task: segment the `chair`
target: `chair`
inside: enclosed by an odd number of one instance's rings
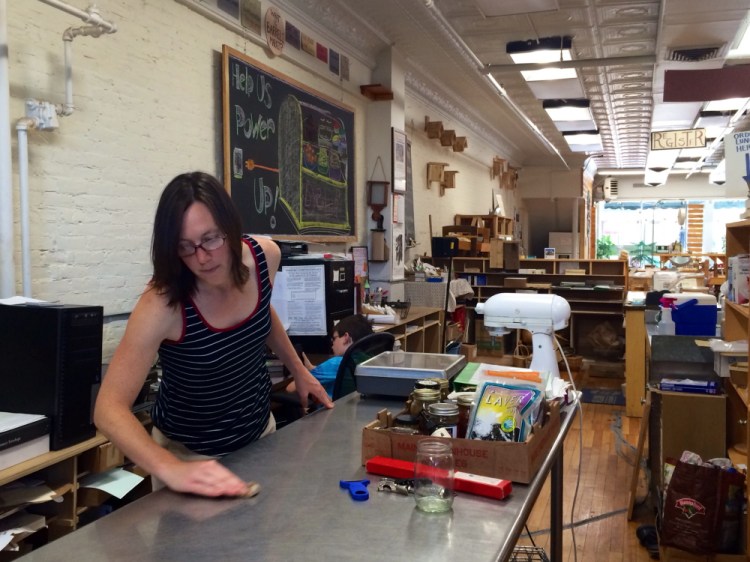
[[[334,401],[355,391],[357,387],[355,373],[357,365],[383,352],[393,350],[395,339],[393,334],[386,332],[377,332],[368,335],[353,343],[345,352],[337,371],[332,396]],[[272,393],[271,400],[280,406],[278,412],[277,429],[307,414],[302,407],[297,394],[283,390]],[[313,405],[310,412],[320,408]]]
[[[386,332],[377,332],[368,335],[353,343],[344,354],[336,375],[333,392],[334,401],[355,391],[357,387],[355,373],[357,365],[383,352],[393,350],[395,339],[393,334]]]

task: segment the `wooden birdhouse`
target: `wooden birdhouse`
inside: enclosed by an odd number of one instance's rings
[[[427,133],[428,138],[439,139],[443,132],[443,125],[441,121],[431,121],[427,115],[425,118],[425,130]]]
[[[456,137],[456,138],[453,144],[453,152],[462,152],[468,145],[467,136]]]
[[[448,165],[447,163],[433,162],[429,162],[427,165],[427,187],[429,190],[431,183],[436,182],[440,184],[444,183],[444,170]]]
[[[454,170],[444,170],[444,181],[440,185],[440,195],[443,196],[445,189],[451,189],[456,187],[455,177],[458,171]]]
[[[440,142],[442,146],[453,146],[456,139],[456,134],[454,130],[444,130],[440,137]]]

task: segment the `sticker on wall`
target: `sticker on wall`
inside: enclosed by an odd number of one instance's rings
[[[338,76],[339,75],[340,63],[339,53],[330,48],[329,53],[329,70],[334,74]]]
[[[401,280],[405,278],[404,257],[404,223],[394,223],[392,226],[392,259],[391,263],[393,264],[392,277],[393,280]]]
[[[264,25],[265,23],[266,41],[267,45],[273,54],[278,56],[282,54],[285,42],[285,28],[284,19],[280,11],[274,7],[269,7],[266,12]]]
[[[287,44],[298,50],[300,49],[300,30],[290,22],[286,22],[286,40]]]
[[[260,35],[261,30],[261,4],[260,0],[241,0],[240,7],[240,20],[242,27]]]
[[[301,34],[301,46],[302,50],[312,56],[316,56],[316,43],[314,39],[308,35],[303,32]]]
[[[323,62],[326,63],[328,62],[328,48],[318,42],[316,45],[316,57]]]
[[[350,79],[349,64],[349,59],[346,55],[341,55],[340,66],[340,74],[341,78],[348,81]]]

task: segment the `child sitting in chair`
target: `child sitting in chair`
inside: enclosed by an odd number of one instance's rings
[[[302,359],[304,364],[322,385],[330,397],[332,397],[335,380],[343,356],[347,349],[355,342],[368,335],[373,333],[370,322],[362,315],[356,314],[341,319],[333,328],[331,336],[332,349],[334,356],[318,365],[314,366],[303,352]],[[295,386],[293,381],[285,389],[290,392],[295,392]]]

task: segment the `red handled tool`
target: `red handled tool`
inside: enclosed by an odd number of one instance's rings
[[[512,493],[512,485],[511,481],[456,471],[454,475],[454,487],[456,491],[497,499],[503,499]],[[400,479],[414,478],[414,462],[404,461],[387,457],[378,456],[366,461],[366,469],[368,473]]]

